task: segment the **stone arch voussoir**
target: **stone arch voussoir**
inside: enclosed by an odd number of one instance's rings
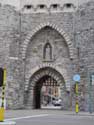
[[[31,83],[30,82],[29,87],[31,87],[33,82],[33,86],[35,86],[37,81],[46,75],[50,76],[59,82],[57,83],[60,84],[63,82],[65,83],[64,80],[63,75],[61,78],[61,74],[54,69],[49,70],[51,71],[45,72],[47,70],[45,69],[50,67],[46,67],[45,66],[44,71],[41,71],[41,68],[40,70],[41,72],[38,73],[38,71],[33,74],[33,78],[32,75],[30,79]],[[57,78],[55,78],[57,72],[57,75],[58,73]],[[54,72],[55,70],[56,72],[56,73]],[[59,75],[60,75],[60,76],[59,77]],[[65,84],[64,83],[64,85],[65,85]]]
[[[68,76],[67,71],[66,73],[64,69],[64,71],[59,68],[59,67],[52,65],[41,65],[39,66],[38,66],[31,70],[33,71],[27,76],[26,80],[27,80],[25,84],[25,90],[28,90],[29,85],[31,76],[32,76],[37,72],[42,69],[48,68],[56,71],[57,72],[59,73],[57,74],[61,74],[61,75],[61,79],[59,76],[58,78],[58,75],[54,74],[53,73],[48,70],[47,72],[47,70],[44,72],[40,74],[40,73],[36,75],[37,76],[33,78],[35,79],[31,80],[32,84],[31,82],[32,86],[33,86],[36,81],[38,81],[38,78],[39,80],[42,76],[47,75],[51,75],[51,73],[52,73],[52,77],[55,77],[53,78],[61,82],[62,84],[62,79],[61,81],[62,76],[64,79],[65,85],[68,81],[69,83],[69,78],[66,76]]]
[[[70,38],[64,30],[60,28],[55,24],[47,22],[43,23],[42,23],[39,25],[33,30],[28,34],[25,40],[22,45],[22,58],[25,59],[26,55],[26,53],[27,47],[29,43],[31,38],[39,31],[43,28],[47,26],[48,26],[54,29],[61,34],[64,38],[68,46],[69,50],[70,58],[73,59],[74,57],[74,50],[73,43],[70,39]]]

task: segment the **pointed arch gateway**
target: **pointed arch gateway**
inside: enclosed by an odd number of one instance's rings
[[[43,68],[42,68],[36,72],[32,75],[29,81],[28,91],[28,95],[27,95],[28,97],[26,101],[24,102],[27,102],[26,107],[32,108],[35,109],[40,109],[42,104],[44,103],[42,102],[43,100],[42,96],[44,89],[46,90],[45,93],[46,91],[45,95],[46,99],[46,103],[49,103],[50,99],[51,101],[50,95],[51,93],[54,99],[56,97],[57,98],[62,96],[63,99],[63,96],[61,95],[65,95],[66,91],[65,83],[64,79],[60,73],[54,69],[50,67],[45,67]],[[55,94],[56,90],[54,92],[54,88],[58,88],[57,92],[58,92],[60,93],[56,93]],[[51,89],[48,90],[49,91],[47,94],[47,88],[47,87]],[[53,94],[52,91],[49,90],[53,89]],[[53,95],[56,94],[58,95]],[[44,88],[45,86],[46,88]]]
[[[73,43],[71,42],[69,37],[68,36],[62,29],[58,28],[58,26],[54,24],[46,23],[39,25],[36,29],[32,30],[23,43],[22,48],[22,58],[25,59],[26,59],[26,57],[28,62],[28,58],[31,60],[29,60],[30,62],[28,63],[27,69],[25,73],[26,80],[25,87],[26,85],[25,98],[25,102],[27,106],[25,107],[36,108],[41,108],[40,101],[41,103],[41,93],[42,87],[44,82],[46,81],[48,82],[50,78],[50,84],[52,80],[53,82],[54,80],[54,83],[60,87],[60,91],[62,92],[60,92],[62,95],[62,99],[64,95],[65,97],[66,95],[66,91],[65,82],[66,81],[64,80],[69,81],[68,77],[68,73],[67,73],[66,69],[63,68],[60,74],[60,69],[59,71],[55,70],[57,68],[55,67],[54,69],[48,66],[49,67],[44,67],[40,68],[39,66],[39,70],[38,70],[33,73],[32,72],[33,68],[34,70],[34,65],[33,67],[32,65],[32,69],[28,69],[28,67],[31,67],[29,64],[31,64],[32,60],[31,61],[32,57],[31,58],[27,56],[25,55],[30,52],[32,51],[28,51],[27,53],[27,49],[30,42],[32,43],[34,43],[30,40],[35,37],[32,37],[42,29],[46,27],[49,27],[53,29],[58,32],[62,37],[63,35],[63,38],[67,45],[66,47],[67,47],[69,51],[68,52],[68,56],[69,58],[73,58]],[[47,46],[44,46],[45,50],[44,55],[45,53],[45,57],[47,57],[47,61],[49,61],[49,59],[46,55],[47,52],[50,55],[51,55],[52,51],[53,46],[52,47],[49,45],[52,45],[47,43],[47,45],[45,44]],[[42,65],[43,64],[46,63],[41,61]],[[35,65],[35,69],[36,67],[38,65]],[[35,58],[35,62],[36,64],[36,60]],[[50,59],[51,59],[51,56],[50,57],[49,55]],[[34,59],[33,62],[34,64]],[[64,78],[63,77],[63,76],[64,74]],[[66,101],[65,104],[66,106]],[[62,76],[61,74],[63,74]],[[33,76],[30,76],[31,75]],[[65,80],[64,79],[65,78]]]

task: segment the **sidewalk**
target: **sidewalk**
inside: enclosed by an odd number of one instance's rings
[[[73,115],[86,116],[94,116],[94,112],[92,113],[86,112],[82,112],[82,111],[77,113],[74,111],[68,111],[62,110],[60,106],[42,106],[42,110],[56,110],[62,112],[62,114],[67,115]]]
[[[84,112],[78,112],[78,113],[71,111],[67,111],[69,112],[65,111],[64,114],[65,115],[70,115],[83,116],[94,116],[94,113]]]

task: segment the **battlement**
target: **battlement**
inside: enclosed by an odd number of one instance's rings
[[[23,13],[47,13],[51,12],[49,13],[65,12],[73,12],[77,9],[77,5],[75,4],[73,3],[75,2],[70,2],[70,0],[66,0],[66,2],[63,1],[65,0],[24,0],[19,2],[19,6],[18,8],[14,5],[6,3],[2,4],[3,3],[0,3],[0,7],[5,7],[9,6],[15,9],[16,10],[21,11]]]
[[[23,13],[47,13],[51,12],[49,13],[65,12],[73,12],[79,8],[77,7],[83,4],[89,2],[87,1],[92,1],[90,0],[13,0],[15,1],[9,0],[11,1],[3,0],[5,1],[1,0],[0,1],[0,7],[6,5],[10,5],[16,9],[14,10],[21,11]]]

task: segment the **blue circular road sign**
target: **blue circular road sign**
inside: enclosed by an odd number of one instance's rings
[[[73,80],[77,82],[81,81],[80,80],[80,76],[81,75],[77,74],[73,76]]]

